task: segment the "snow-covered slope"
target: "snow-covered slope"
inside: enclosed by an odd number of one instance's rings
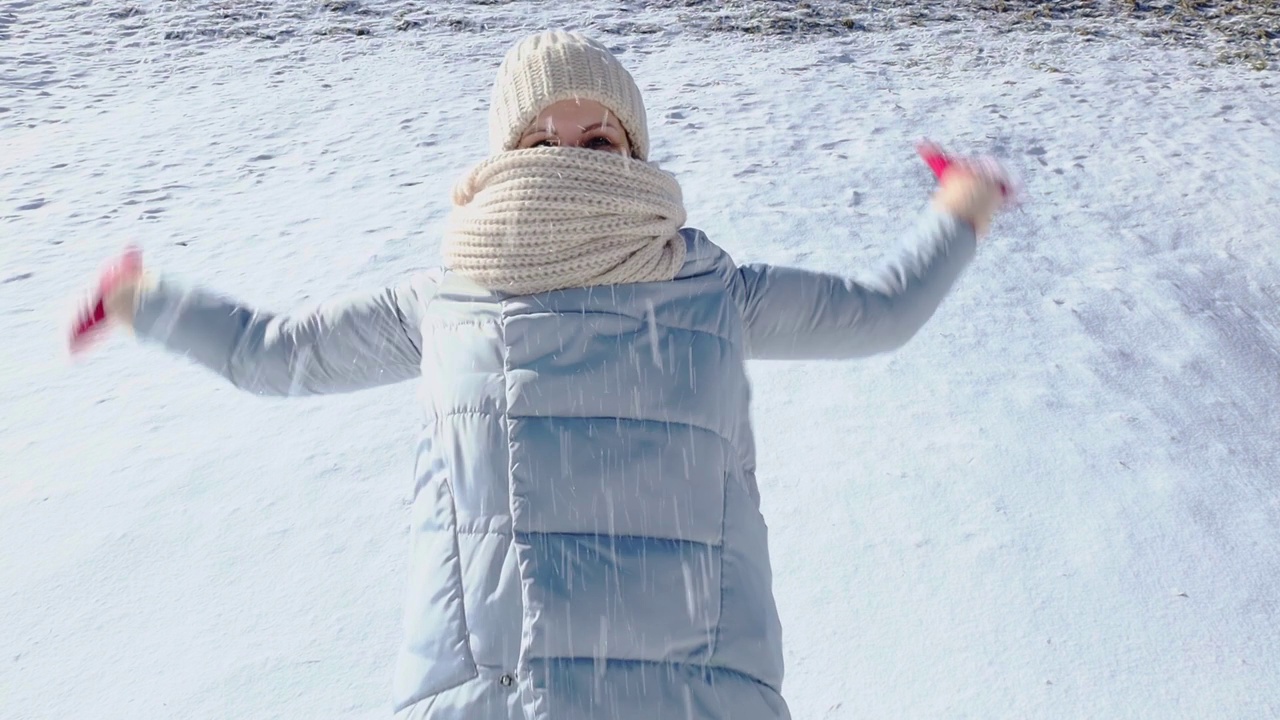
[[[661,32],[606,34],[647,92],[656,159],[682,179],[691,221],[738,258],[859,274],[889,250],[926,200],[932,181],[911,150],[917,136],[1006,158],[1027,183],[1027,204],[1001,219],[953,296],[920,335],[896,355],[854,363],[753,364],[761,485],[787,642],[787,695],[796,718],[1262,718],[1280,716],[1280,465],[1280,97],[1272,73],[1197,66],[1190,52],[947,25],[799,42]],[[403,583],[413,410],[410,386],[335,398],[272,401],[241,394],[178,359],[118,337],[82,364],[69,361],[64,345],[69,310],[103,258],[136,241],[154,266],[268,307],[286,309],[342,291],[378,286],[435,263],[450,184],[482,154],[490,77],[508,43],[545,23],[650,27],[667,16],[624,13],[624,3],[504,3],[495,29],[452,32],[443,23],[387,36],[262,40],[198,36],[164,40],[160,21],[126,35],[128,18],[96,30],[71,4],[3,3],[0,65],[0,718],[383,718]]]

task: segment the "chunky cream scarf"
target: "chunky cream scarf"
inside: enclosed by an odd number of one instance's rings
[[[686,219],[680,186],[673,176],[649,163],[597,150],[555,147],[508,151],[492,157],[474,168],[453,190],[454,207],[444,237],[443,254],[446,265],[486,288],[514,294],[530,294],[574,287],[672,280],[684,262],[685,242],[678,232]]]

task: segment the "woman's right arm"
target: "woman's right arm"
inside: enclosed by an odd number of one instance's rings
[[[423,306],[436,292],[439,276],[427,273],[398,286],[324,302],[309,310],[283,315],[255,309],[200,288],[184,287],[162,278],[139,285],[134,296],[132,319],[125,321],[141,339],[157,343],[170,351],[185,356],[229,380],[236,387],[259,395],[299,396],[348,392],[412,379],[420,374],[421,338],[418,323]]]

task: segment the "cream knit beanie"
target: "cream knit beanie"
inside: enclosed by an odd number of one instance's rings
[[[633,154],[640,160],[648,160],[649,140],[646,115],[640,91],[631,75],[603,45],[577,32],[549,31],[524,39],[509,51],[499,69],[493,90],[489,118],[490,150],[492,155],[514,149],[526,129],[546,107],[563,100],[581,99],[599,102],[614,114],[628,134]]]

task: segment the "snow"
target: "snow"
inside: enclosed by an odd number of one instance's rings
[[[786,639],[786,695],[796,718],[1274,717],[1280,714],[1280,202],[1280,98],[1273,74],[1200,64],[1193,52],[1120,39],[1104,42],[946,25],[793,42],[664,32],[607,36],[646,91],[656,159],[681,178],[691,221],[743,262],[764,261],[860,275],[892,248],[926,201],[932,180],[911,147],[923,135],[961,151],[999,154],[1026,182],[1026,205],[1000,218],[967,275],[928,326],[901,352],[857,363],[753,363],[761,488]],[[620,19],[620,3],[593,2],[574,12],[538,3],[502,5],[498,28],[453,34],[441,26],[379,37],[163,40],[157,32],[90,28],[96,16],[7,2],[0,59],[0,467],[0,718],[197,718],[385,718],[403,585],[414,403],[410,386],[318,399],[265,400],[243,394],[185,362],[117,336],[83,363],[66,358],[68,315],[103,259],[136,241],[152,266],[269,308],[292,308],[349,290],[377,287],[434,264],[450,185],[485,152],[485,111],[492,72],[510,41],[544,24]]]

